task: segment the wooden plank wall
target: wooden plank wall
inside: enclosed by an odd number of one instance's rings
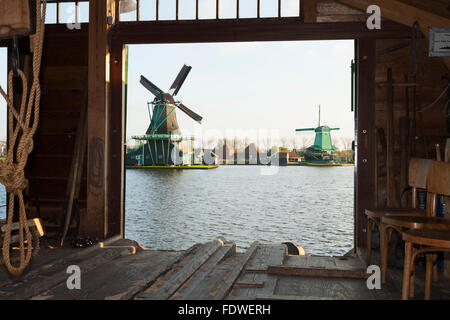
[[[446,95],[432,108],[422,113],[418,112],[416,116],[417,127],[416,132],[417,139],[415,145],[415,153],[412,146],[408,148],[407,134],[408,126],[407,119],[406,87],[396,86],[393,91],[393,136],[394,144],[393,171],[395,179],[394,183],[396,198],[392,203],[400,205],[399,200],[400,195],[407,183],[407,168],[404,164],[408,154],[418,157],[436,159],[436,143],[441,144],[442,159],[446,138],[450,136],[446,129],[446,121],[443,109],[446,99]],[[411,46],[408,39],[378,39],[376,43],[377,54],[375,79],[376,83],[375,92],[375,125],[381,135],[377,134],[377,154],[378,164],[376,172],[377,182],[378,206],[383,207],[387,202],[386,182],[387,166],[386,143],[384,139],[388,137],[387,125],[388,117],[388,95],[386,86],[388,69],[392,68],[392,76],[394,83],[404,83],[408,74],[408,82],[414,82],[411,76],[410,64],[411,58]],[[448,71],[442,59],[428,57],[428,42],[424,39],[421,45],[422,58],[418,68],[417,107],[420,109],[430,104],[438,97],[448,84],[447,80],[441,79]],[[413,87],[408,88],[410,117],[412,123],[413,117]],[[403,207],[411,200],[403,198]],[[410,129],[412,136],[414,128]]]
[[[30,216],[36,217],[36,190],[39,201],[41,216],[48,227],[60,223],[61,215],[63,211],[66,188],[74,149],[75,135],[79,121],[81,107],[85,100],[88,80],[88,39],[87,26],[83,26],[81,30],[74,30],[68,31],[65,25],[58,26],[47,26],[42,63],[41,80],[42,89],[40,123],[34,142],[34,149],[27,168],[26,176],[30,183],[27,192],[28,205],[30,209]],[[86,160],[80,192],[80,205],[82,213],[86,207]]]

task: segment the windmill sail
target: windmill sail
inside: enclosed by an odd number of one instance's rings
[[[184,65],[181,69],[167,93],[163,91],[144,76],[141,76],[140,83],[155,96],[150,124],[147,130],[146,134],[165,134],[180,133],[179,127],[177,122],[176,113],[176,108],[178,108],[194,120],[200,123],[202,119],[202,117],[180,102],[176,102],[174,96],[178,93],[192,68],[191,66]]]

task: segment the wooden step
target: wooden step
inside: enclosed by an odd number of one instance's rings
[[[190,260],[187,264],[177,271],[159,287],[157,283],[136,297],[139,299],[158,300],[167,300],[209,259],[216,251],[224,245],[224,242],[220,239],[215,239],[202,247]]]

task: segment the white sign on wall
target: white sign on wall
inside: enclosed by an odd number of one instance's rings
[[[450,56],[450,28],[430,28],[430,35],[429,39],[430,43],[429,52],[429,56]]]

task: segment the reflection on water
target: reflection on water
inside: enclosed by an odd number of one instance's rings
[[[261,166],[223,166],[213,170],[134,170],[130,169],[126,171],[126,237],[137,241],[148,248],[161,249],[186,249],[196,243],[209,241],[218,235],[235,242],[239,250],[243,250],[256,240],[262,243],[279,243],[289,241],[303,246],[307,254],[334,255],[342,255],[353,247],[353,167],[279,167],[279,172],[274,175],[261,175]]]

